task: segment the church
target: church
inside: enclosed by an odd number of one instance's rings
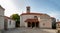
[[[20,26],[26,27],[31,28],[29,27],[35,28],[33,27],[40,28],[52,28],[52,21],[51,16],[47,15],[49,14],[38,13],[34,13],[30,12],[30,6],[27,6],[26,9],[26,13],[22,13],[20,16]]]

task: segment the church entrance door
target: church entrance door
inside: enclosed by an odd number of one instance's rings
[[[29,27],[33,27],[31,28],[35,27],[39,27],[39,22],[28,22],[27,25]]]

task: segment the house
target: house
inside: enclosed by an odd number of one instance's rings
[[[50,16],[46,14],[40,13],[34,13],[30,12],[30,6],[27,6],[26,9],[26,13],[22,13],[20,16],[20,26],[23,27],[30,27],[28,28],[32,27],[33,29],[33,27],[42,28],[52,28],[52,20]]]
[[[59,21],[57,22],[56,23],[56,29],[60,30],[60,21]]]
[[[15,20],[12,19],[12,18],[5,16],[4,19],[4,29],[10,29],[15,28]]]
[[[0,5],[0,30],[3,30],[4,28],[4,13],[5,9]]]

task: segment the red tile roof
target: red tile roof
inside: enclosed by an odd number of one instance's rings
[[[12,19],[10,17],[4,16],[4,18]]]
[[[5,19],[9,19],[14,20],[12,18],[5,16],[4,17]]]
[[[44,14],[36,13],[23,13],[20,15],[42,15]]]
[[[26,20],[24,21],[26,22],[39,22],[38,19],[28,19]]]

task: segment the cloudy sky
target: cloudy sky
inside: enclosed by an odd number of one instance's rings
[[[29,6],[31,7],[31,12],[44,13],[45,13],[49,15],[58,19],[60,19],[60,0],[0,0],[0,4],[4,9],[5,7],[5,16],[9,16],[13,14],[18,13],[20,15],[22,13],[27,12],[25,10],[27,9],[24,7]]]

